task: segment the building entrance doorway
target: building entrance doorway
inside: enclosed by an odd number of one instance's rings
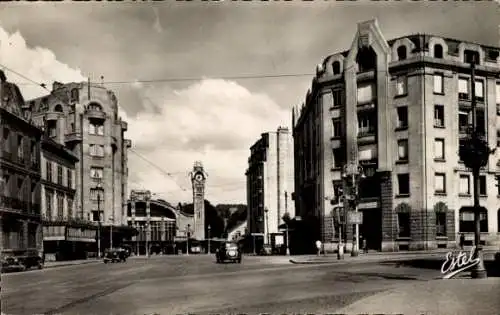
[[[360,235],[366,240],[367,246],[369,250],[381,250],[382,236],[382,213],[381,209],[367,209],[363,210],[359,210],[363,213],[363,223],[360,227]],[[359,245],[362,247],[362,244]]]

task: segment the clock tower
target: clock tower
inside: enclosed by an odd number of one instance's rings
[[[193,170],[190,174],[192,185],[193,191],[193,195],[194,217],[193,238],[199,240],[205,240],[205,209],[204,205],[205,195],[205,183],[207,176],[200,161],[196,161],[193,166]]]

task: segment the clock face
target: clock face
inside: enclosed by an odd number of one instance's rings
[[[195,178],[196,181],[202,181],[203,179],[203,175],[199,173],[197,173],[194,178]]]

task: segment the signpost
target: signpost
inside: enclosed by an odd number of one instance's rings
[[[358,211],[349,211],[348,214],[348,221],[350,224],[354,224],[359,225],[363,223],[363,213]]]

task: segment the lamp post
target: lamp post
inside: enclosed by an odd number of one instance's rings
[[[482,247],[480,241],[480,218],[481,210],[479,200],[479,179],[480,169],[487,165],[490,154],[494,152],[494,150],[490,150],[487,143],[484,138],[483,131],[477,129],[476,114],[475,78],[475,60],[472,60],[471,65],[471,101],[472,125],[469,129],[467,138],[464,145],[459,147],[459,153],[460,159],[464,162],[465,166],[472,170],[473,180],[473,191],[475,232],[474,243],[476,250],[476,256],[479,260],[479,263],[472,269],[471,274],[472,278],[486,278],[487,275],[484,263]]]
[[[346,165],[345,164],[343,178],[348,181],[348,186],[350,187],[348,196],[347,197],[348,202],[354,213],[358,214],[358,207],[359,197],[358,193],[359,189],[359,183],[360,179],[364,178],[363,168],[360,164],[351,163]],[[357,221],[355,224],[355,231],[353,234],[351,256],[358,256],[359,252],[359,224]]]
[[[101,197],[100,199],[102,184],[101,186],[101,182],[99,181],[96,186],[97,188],[97,202],[98,222],[97,240],[98,254],[98,258],[101,258],[101,214],[100,205]]]
[[[286,255],[288,256],[290,255],[289,242],[289,236],[288,219],[286,223],[285,221],[286,233]],[[288,195],[287,191],[284,192],[285,200],[285,216],[289,218],[290,217],[288,211],[288,205],[287,198],[288,200]]]
[[[266,237],[267,245],[269,245],[270,244],[269,235],[268,213],[269,211],[267,207],[266,207],[264,211],[265,213],[265,219],[266,231],[265,235],[266,233]]]
[[[112,214],[109,218],[110,224],[110,250],[114,249],[113,248],[113,224],[114,218]]]
[[[145,245],[146,257],[149,258],[149,229],[150,227],[147,221],[145,224],[145,235],[146,233],[145,241]]]
[[[210,237],[211,227],[212,226],[208,225],[208,252],[209,256],[211,252],[210,249]]]
[[[189,255],[189,245],[190,229],[190,224],[187,224],[186,237],[186,255]]]

